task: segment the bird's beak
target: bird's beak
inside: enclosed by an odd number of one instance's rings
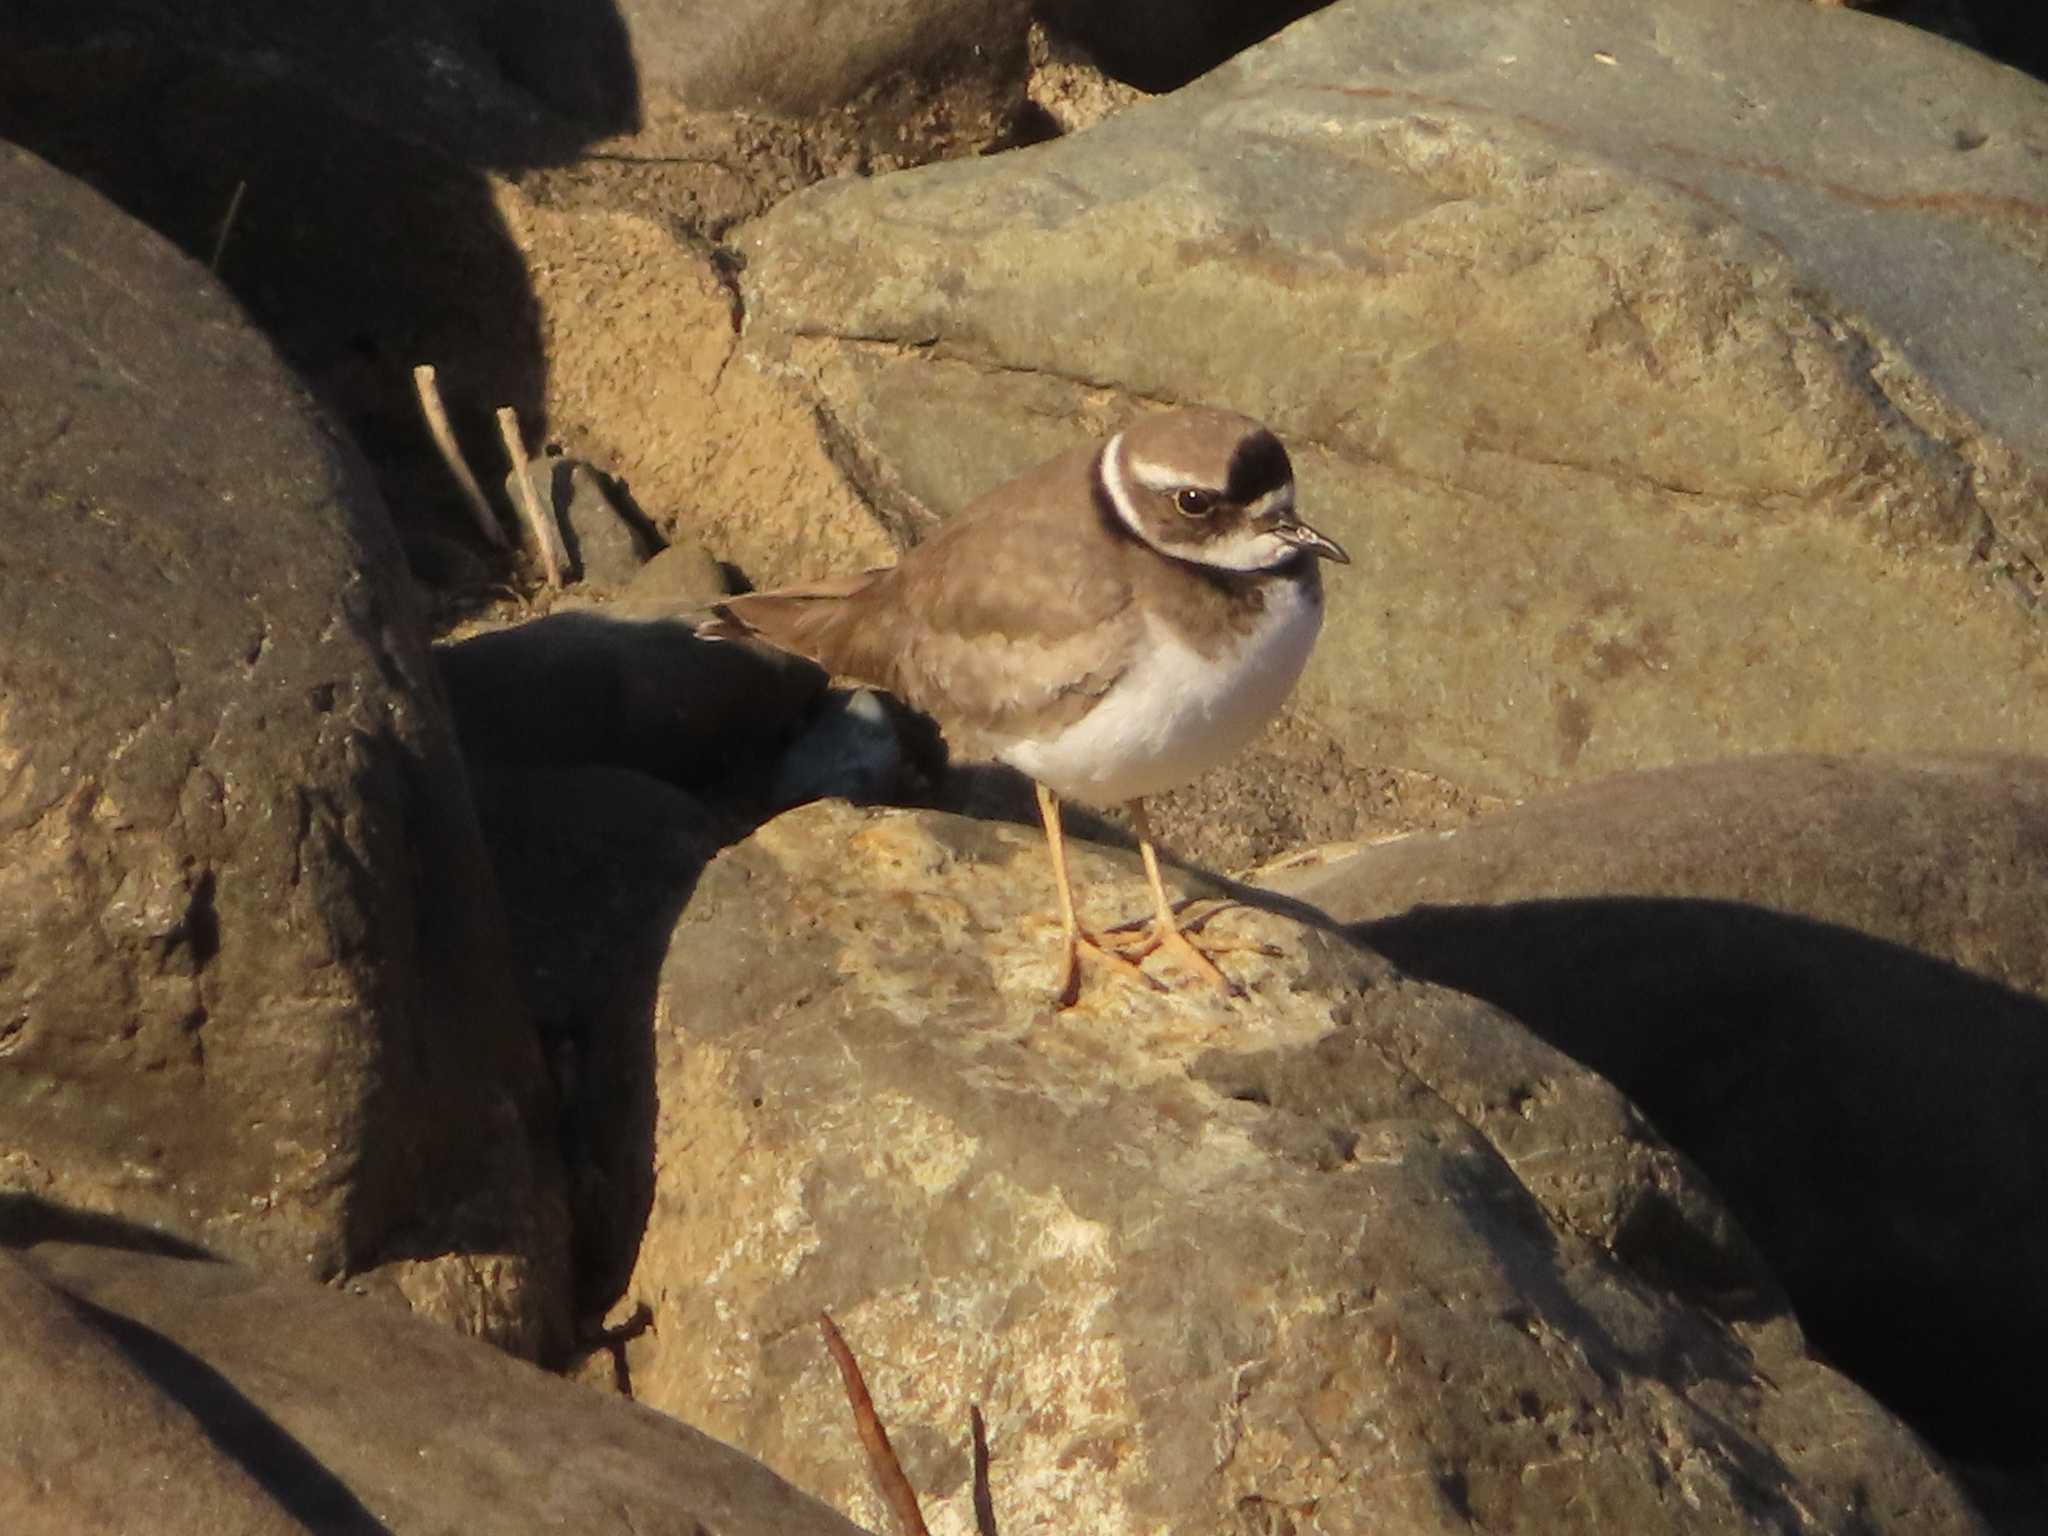
[[[1305,550],[1321,558],[1345,564],[1350,563],[1349,556],[1340,545],[1307,525],[1299,522],[1288,522],[1277,525],[1272,531],[1297,548]]]

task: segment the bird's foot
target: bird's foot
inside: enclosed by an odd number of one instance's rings
[[[1155,991],[1167,991],[1164,984],[1144,971],[1137,958],[1130,957],[1121,947],[1085,930],[1077,930],[1069,934],[1060,982],[1055,997],[1056,1006],[1062,1010],[1073,1007],[1079,998],[1082,959],[1084,955],[1107,965],[1130,980]]]
[[[1192,935],[1203,932],[1209,922],[1222,913],[1242,907],[1243,903],[1223,898],[1191,897],[1172,904],[1170,921],[1159,916],[1135,918],[1105,930],[1105,935],[1130,935],[1116,942],[1118,953],[1127,961],[1138,963],[1163,950],[1180,960],[1186,967],[1233,996],[1244,996],[1243,987],[1228,977],[1216,964],[1214,956],[1233,953],[1254,953],[1274,959],[1284,952],[1263,941],[1203,935],[1199,944]]]
[[[1190,933],[1198,932],[1220,913],[1240,907],[1242,903],[1230,898],[1207,896],[1188,896],[1173,902],[1168,909],[1180,931]],[[1105,935],[1133,935],[1132,941],[1118,945],[1126,954],[1136,950],[1135,958],[1141,958],[1159,947],[1161,922],[1156,915],[1147,914],[1114,924],[1103,930]],[[1226,940],[1220,947],[1234,947]]]

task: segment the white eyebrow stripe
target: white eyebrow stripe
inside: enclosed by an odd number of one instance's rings
[[[1165,492],[1193,484],[1186,475],[1154,462],[1135,458],[1131,461],[1131,470],[1136,479],[1148,489],[1158,492]]]
[[[1124,473],[1119,450],[1123,441],[1123,433],[1119,432],[1108,441],[1099,457],[1099,465],[1103,483],[1117,517],[1133,537],[1149,546],[1152,542],[1145,535],[1133,503],[1131,486]]]
[[[1185,475],[1148,460],[1133,458],[1130,464],[1132,476],[1148,489],[1162,494],[1190,486],[1213,490],[1220,496],[1227,496],[1227,490],[1202,486]],[[1246,509],[1255,516],[1274,510],[1284,516],[1293,513],[1295,500],[1295,484],[1291,480],[1257,497]]]

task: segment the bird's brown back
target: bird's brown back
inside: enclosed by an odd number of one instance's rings
[[[890,568],[843,580],[732,599],[719,610],[749,632],[813,659],[835,673],[880,686],[943,722],[956,737],[998,739],[1049,731],[1086,713],[1129,664],[1142,624],[1130,608],[1129,542],[1104,526],[1092,499],[1075,488],[1090,486],[1095,446],[1076,450],[1002,486],[962,511]]]

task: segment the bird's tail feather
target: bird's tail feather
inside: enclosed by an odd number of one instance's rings
[[[841,604],[865,589],[880,572],[872,571],[735,597],[713,605],[708,619],[697,627],[700,637],[712,639],[754,638],[828,666],[833,663],[821,651],[829,647],[831,632],[842,615]]]

